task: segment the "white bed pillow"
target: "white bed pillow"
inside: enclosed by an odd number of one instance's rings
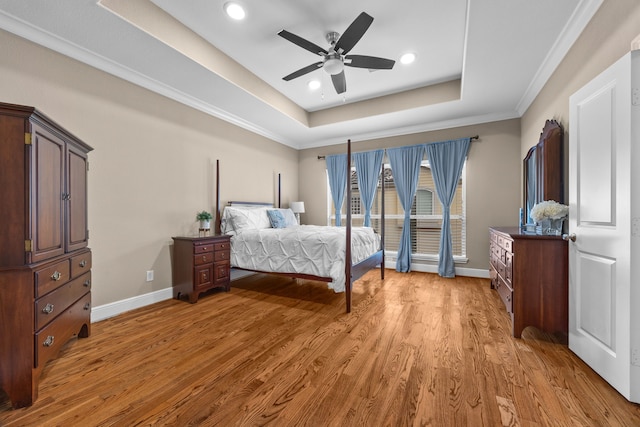
[[[253,208],[246,209],[228,206],[224,208],[223,219],[221,226],[222,233],[228,234],[232,231],[236,233],[246,229],[259,229],[272,228],[267,213],[267,207]]]

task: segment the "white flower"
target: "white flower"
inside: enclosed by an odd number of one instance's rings
[[[567,216],[569,212],[569,207],[552,200],[544,201],[537,204],[533,207],[530,214],[531,218],[537,222],[548,219],[559,219],[563,218]]]

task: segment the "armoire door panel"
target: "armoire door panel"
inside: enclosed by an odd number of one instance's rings
[[[68,174],[67,181],[69,186],[68,190],[67,205],[68,213],[67,217],[68,241],[66,242],[68,251],[76,250],[87,246],[88,242],[87,229],[88,231],[87,216],[87,162],[86,155],[82,152],[77,150],[73,147],[69,145],[67,158],[68,168]]]
[[[63,141],[41,128],[34,126],[32,154],[34,158],[31,181],[33,188],[31,195],[32,206],[31,210],[32,262],[34,262],[64,254],[64,207],[63,198],[65,177],[63,176],[65,152],[65,145]]]

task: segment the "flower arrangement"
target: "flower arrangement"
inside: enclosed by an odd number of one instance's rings
[[[544,201],[537,204],[533,207],[530,214],[531,218],[537,222],[544,220],[559,219],[565,218],[569,212],[569,207],[565,205],[559,203],[553,200],[547,200],[549,201]]]

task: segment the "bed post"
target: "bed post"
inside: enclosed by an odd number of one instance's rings
[[[277,192],[278,190],[277,203],[277,207],[280,208],[281,208],[281,175],[279,172],[278,177],[278,187]]]
[[[221,231],[221,224],[220,201],[220,191],[219,168],[219,158],[216,161],[216,182],[215,215],[215,233],[220,235]]]
[[[381,231],[381,239],[380,250],[382,251],[381,270],[381,280],[384,280],[385,260],[385,245],[384,241],[385,235],[385,189],[384,162],[382,163],[381,178],[381,225],[380,227]]]
[[[345,285],[346,307],[346,312],[351,313],[351,299],[352,283],[351,268],[352,264],[351,251],[351,181],[351,140],[348,138],[347,145],[347,158],[346,165],[347,171],[346,175],[347,193],[346,192],[347,213],[345,259]]]

